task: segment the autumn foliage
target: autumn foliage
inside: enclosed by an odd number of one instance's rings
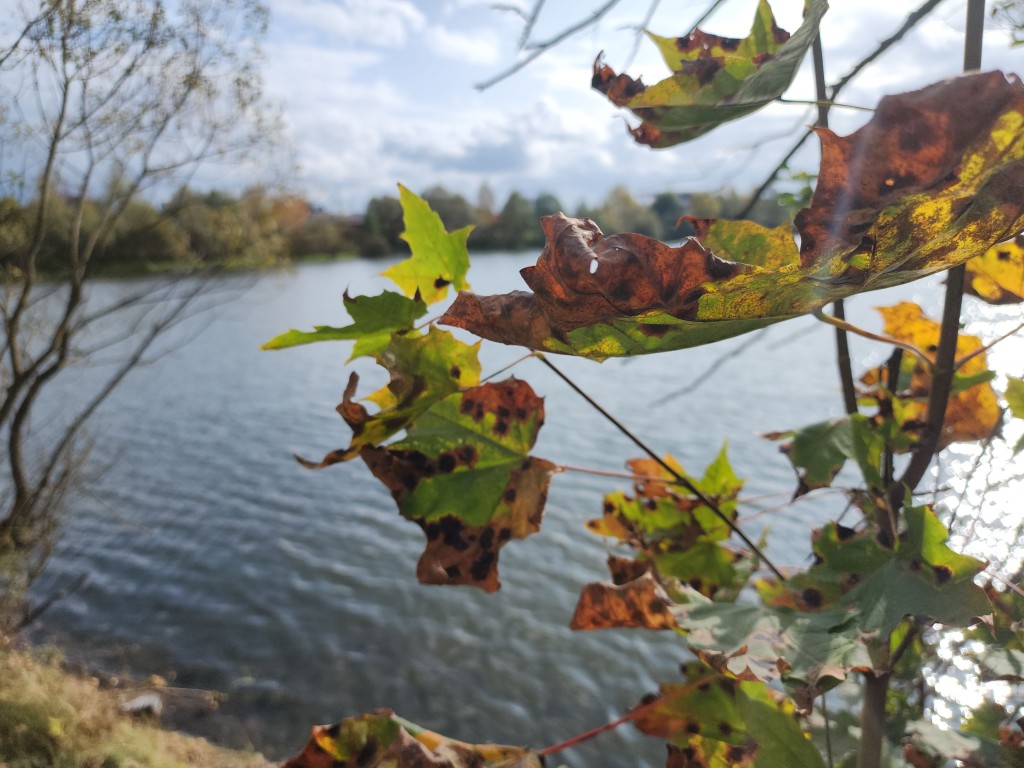
[[[520,272],[528,290],[483,297],[467,291],[466,229],[448,233],[426,203],[404,187],[400,189],[411,258],[385,271],[401,291],[344,299],[353,324],[284,333],[266,345],[270,349],[323,340],[354,340],[353,356],[371,356],[390,375],[387,386],[362,397],[354,373],[337,410],[352,432],[348,444],[307,465],[318,468],[360,457],[391,494],[401,515],[418,525],[427,539],[415,573],[424,584],[463,584],[496,591],[500,549],[540,529],[549,485],[561,466],[531,453],[544,419],[544,401],[521,379],[484,380],[474,345],[420,318],[453,287],[460,293],[438,322],[499,343],[595,359],[672,351],[709,343],[812,312],[847,296],[900,284],[967,262],[969,292],[995,304],[1021,300],[1024,275],[1019,233],[1024,229],[1024,87],[1016,77],[994,72],[965,76],[883,99],[866,125],[845,138],[820,127],[821,163],[814,195],[792,224],[769,230],[751,222],[691,219],[697,235],[674,247],[634,232],[605,236],[593,221],[555,214],[540,221],[547,242],[536,263]],[[991,652],[983,662],[1013,680],[1024,679],[1023,601],[980,581],[986,563],[955,551],[938,510],[916,500],[893,471],[902,456],[995,437],[1005,417],[980,338],[960,334],[945,419],[935,435],[928,412],[939,375],[943,326],[907,303],[881,309],[885,332],[872,337],[896,349],[888,366],[859,373],[856,408],[845,416],[772,434],[795,471],[794,496],[831,485],[844,468],[859,473],[861,485],[847,491],[854,514],[809,532],[813,561],[806,569],[779,571],[738,525],[742,485],[724,450],[698,474],[655,452],[626,461],[633,487],[607,494],[587,528],[616,549],[608,559],[609,581],[584,586],[570,622],[573,629],[634,628],[678,633],[693,654],[679,681],[666,681],[624,718],[646,733],[668,741],[667,766],[825,766],[824,756],[808,737],[816,704],[826,692],[850,680],[899,680],[908,659],[920,659],[935,627],[975,633]],[[697,31],[681,40],[652,36],[675,75],[651,88],[597,64],[594,86],[642,119],[636,138],[655,147],[682,142],[768,103],[783,92],[814,37],[826,3],[814,0],[793,36],[777,28],[767,3],[761,2],[750,38],[735,41]],[[290,766],[521,766],[541,764],[542,752],[455,743],[379,711],[321,729]],[[972,750],[952,750],[923,720],[912,721],[903,713],[896,744],[914,765],[939,765],[942,759],[1024,759],[1017,731],[974,731]],[[1004,394],[1011,417],[1024,416],[1024,383],[1011,378]]]

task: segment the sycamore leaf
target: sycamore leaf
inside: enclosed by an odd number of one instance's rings
[[[502,382],[483,384],[447,397],[416,416],[403,440],[384,447],[364,446],[360,454],[375,476],[388,487],[402,515],[420,525],[427,537],[427,546],[417,565],[417,577],[422,584],[470,584],[490,592],[499,589],[497,562],[500,548],[511,539],[523,538],[539,530],[553,465],[549,461],[528,456],[544,418],[543,400],[525,382],[510,378]]]
[[[646,734],[670,740],[676,749],[669,749],[668,766],[710,766],[724,768],[824,768],[822,758],[793,715],[793,705],[760,682],[740,682],[717,674],[698,663],[685,664],[682,669],[689,682],[685,684],[661,684],[659,694],[643,703],[633,721],[637,728]]]
[[[1001,744],[999,740],[980,735],[939,727],[927,720],[919,720],[908,724],[906,745],[904,755],[909,760],[920,755],[922,761],[911,765],[935,765],[952,759],[965,766],[1011,766],[1020,765],[1024,755],[1019,744]]]
[[[545,763],[538,753],[524,748],[489,744],[475,745],[447,738],[399,718],[390,710],[382,709],[373,713],[345,719],[333,725],[312,727],[312,737],[302,752],[285,763],[282,768],[541,768]]]
[[[986,679],[994,679],[1018,682],[1024,681],[1024,651],[1012,648],[987,647],[974,655],[982,669]]]
[[[947,546],[948,531],[928,507],[907,507],[904,511],[906,529],[895,542],[873,539],[865,534],[851,534],[837,526],[815,543],[819,551],[829,553],[828,559],[819,553],[820,562],[808,570],[802,579],[791,580],[784,587],[806,601],[810,589],[817,589],[824,604],[835,592],[837,583],[845,593],[836,605],[858,607],[857,624],[863,632],[888,636],[906,616],[911,615],[950,626],[965,627],[992,613],[993,607],[983,589],[974,583],[974,579],[985,567],[985,562],[955,552]],[[889,556],[882,552],[890,547]]]
[[[599,59],[595,62],[592,86],[603,93],[617,106],[627,108],[644,122],[631,133],[638,142],[660,148],[691,140],[726,122],[753,112],[778,98],[790,84],[817,32],[818,26],[828,6],[825,0],[809,0],[802,25],[793,36],[778,27],[767,0],[760,0],[750,34],[744,39],[725,38],[697,29],[687,37],[672,39],[648,33],[674,75],[650,87],[624,74],[617,74]]]
[[[617,628],[669,629],[676,626],[671,609],[672,601],[651,570],[649,565],[609,555],[608,564],[614,583],[593,583],[586,586],[582,591],[569,627],[574,630],[587,630]]]
[[[346,309],[353,320],[352,324],[339,328],[328,326],[315,326],[312,332],[291,330],[272,339],[261,347],[265,350],[282,349],[304,344],[323,341],[352,340],[356,342],[350,359],[368,355],[377,356],[387,347],[393,335],[413,330],[415,320],[426,314],[427,306],[417,295],[411,299],[393,292],[386,291],[377,296],[358,296],[352,299],[347,292],[342,296]]]
[[[845,680],[850,671],[870,671],[873,666],[862,636],[849,611],[837,610],[809,614],[789,609],[747,604],[725,604],[717,603],[693,604],[676,609],[676,617],[680,628],[687,632],[690,650],[719,673],[739,680],[771,682],[780,680],[796,692],[798,702],[804,710],[809,710],[814,697]]]
[[[969,360],[958,370],[962,386],[975,376],[978,383],[951,394],[938,444],[939,450],[954,442],[978,440],[991,437],[1002,419],[996,393],[989,382],[986,355],[980,352]],[[884,332],[895,339],[912,344],[926,354],[934,362],[941,329],[940,324],[927,318],[916,303],[902,302],[894,306],[878,308],[884,319]],[[909,389],[910,398],[904,398],[895,413],[898,423],[909,436],[916,437],[920,426],[926,422],[928,405],[927,401],[931,388],[931,375],[923,365],[906,358],[905,363],[912,368]],[[962,358],[981,349],[983,345],[981,338],[961,333],[957,339],[956,358]]]
[[[734,598],[747,580],[755,565],[750,555],[724,545],[731,532],[727,524],[707,506],[683,487],[674,483],[672,474],[652,459],[633,459],[626,463],[637,478],[634,484],[634,497],[618,491],[605,496],[602,517],[588,522],[587,526],[592,532],[620,540],[640,552],[644,562],[653,563],[660,577],[686,583],[704,595],[726,600]],[[736,498],[744,483],[733,473],[724,447],[700,479],[689,477],[670,455],[664,460],[715,503],[723,514],[733,519],[736,515]],[[587,589],[599,590],[601,585],[593,585]],[[633,610],[643,613],[642,607]]]
[[[860,292],[904,283],[964,262],[1024,227],[1024,85],[997,72],[962,76],[909,93],[883,98],[869,123],[846,138],[821,128],[822,157],[818,183],[810,205],[795,218],[801,246],[768,236],[744,223],[719,222],[713,230],[716,243],[730,243],[726,252],[745,261],[726,261],[693,238],[674,248],[639,234],[603,235],[593,222],[557,215],[541,219],[547,243],[535,266],[520,271],[531,291],[484,297],[462,292],[441,321],[495,341],[596,359],[674,350],[717,341],[821,308],[834,300]],[[742,241],[755,236],[770,253],[761,254]]]
[[[466,241],[473,227],[468,226],[451,233],[446,231],[439,215],[431,210],[427,202],[403,186],[399,184],[400,198],[404,216],[405,231],[401,236],[410,246],[412,256],[381,273],[391,279],[410,297],[419,294],[428,305],[445,298],[450,284],[458,291],[467,289],[466,275],[468,271],[469,261]]]
[[[829,486],[848,458],[858,464],[867,483],[874,488],[882,488],[883,484],[878,468],[885,445],[883,437],[869,418],[858,413],[835,420],[814,424],[794,431],[770,433],[764,436],[773,440],[787,439],[780,449],[786,454],[797,471],[799,484],[796,496],[802,495],[813,489]]]
[[[448,332],[432,327],[426,335],[411,333],[392,336],[390,343],[377,356],[377,361],[390,372],[391,379],[388,385],[366,398],[379,409],[372,415],[365,406],[355,400],[359,377],[352,373],[337,411],[353,431],[349,447],[331,451],[319,462],[298,458],[308,468],[321,468],[354,458],[363,447],[379,445],[405,428],[420,414],[434,404],[462,388],[478,384],[480,376],[480,365],[477,358],[479,344],[469,345],[457,340]]]
[[[1024,234],[1020,234],[1010,241],[997,244],[981,255],[966,262],[966,274],[965,291],[991,304],[1008,304],[1024,302]]]

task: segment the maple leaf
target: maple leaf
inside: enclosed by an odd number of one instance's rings
[[[1024,302],[1024,234],[1019,234],[1012,240],[997,244],[981,255],[966,262],[965,291],[991,304],[1008,304]]]
[[[639,234],[604,235],[592,221],[556,215],[541,220],[547,243],[535,266],[520,271],[531,292],[480,297],[464,291],[440,321],[497,341],[541,350],[597,358],[668,351],[714,342],[812,311],[845,296],[907,282],[970,260],[1024,227],[1024,85],[994,72],[968,75],[934,84],[918,91],[883,98],[868,124],[846,138],[819,127],[823,156],[812,203],[795,217],[800,246],[742,222],[716,222],[713,242],[727,245],[727,261],[694,238],[674,248]],[[753,236],[759,245],[744,245]]]
[[[668,766],[726,766],[744,768],[783,766],[790,768],[824,768],[824,763],[816,748],[807,738],[793,714],[793,704],[760,682],[744,682],[719,675],[698,662],[682,665],[682,671],[688,683],[662,683],[658,693],[641,704],[633,722],[642,733],[670,740],[676,749],[669,749]]]
[[[390,372],[390,383],[368,396],[367,400],[379,408],[374,414],[354,399],[359,380],[358,374],[351,374],[337,411],[353,431],[349,447],[331,451],[318,462],[298,458],[305,466],[317,469],[353,459],[364,446],[379,445],[407,427],[416,417],[432,405],[464,387],[475,385],[480,379],[480,366],[477,356],[479,344],[468,345],[458,340],[449,332],[432,327],[427,334],[410,333],[392,336],[389,344],[376,356],[378,363]]]
[[[996,394],[990,383],[986,355],[981,351],[984,342],[976,336],[960,333],[957,338],[956,355],[957,359],[972,355],[957,371],[961,385],[950,395],[938,444],[940,450],[954,442],[979,440],[992,436],[1001,420],[1001,413]],[[894,306],[877,308],[884,318],[884,332],[899,341],[906,342],[923,351],[930,361],[934,362],[941,331],[940,324],[927,318],[920,306],[912,302],[902,302]],[[900,427],[912,437],[916,437],[918,429],[926,420],[932,375],[919,361],[905,355],[904,364],[910,371],[909,396],[900,396],[894,414]],[[875,377],[869,376],[862,380],[871,382]]]
[[[778,606],[793,605],[805,611],[834,605],[839,608],[856,606],[856,624],[863,633],[888,636],[907,615],[913,615],[946,625],[966,627],[992,612],[992,604],[974,579],[985,566],[985,562],[955,552],[947,546],[948,532],[929,507],[908,507],[903,511],[907,527],[895,542],[882,535],[860,532],[832,523],[814,535],[815,564],[804,573],[795,576],[782,585],[768,581],[759,585],[762,597]]]
[[[671,609],[672,602],[648,564],[609,555],[608,564],[613,579],[612,583],[593,583],[586,586],[582,591],[569,627],[574,630],[587,630],[617,628],[669,629],[675,627],[675,622]]]
[[[817,32],[818,26],[828,6],[824,0],[810,0],[802,24],[792,36],[778,27],[767,0],[760,0],[750,34],[744,39],[725,38],[696,29],[688,37],[668,38],[649,33],[674,75],[650,87],[624,74],[617,74],[599,58],[594,65],[592,86],[603,93],[617,106],[627,108],[644,122],[630,132],[638,142],[657,148],[667,147],[697,138],[725,122],[747,115],[778,98],[789,86]]]
[[[291,330],[275,337],[260,347],[265,350],[274,350],[323,341],[352,340],[356,342],[350,359],[368,355],[379,356],[391,341],[392,336],[412,330],[416,320],[426,313],[427,307],[418,294],[411,299],[393,292],[386,291],[377,296],[358,296],[352,299],[347,292],[342,296],[345,307],[354,323],[343,327],[317,326],[310,332]]]
[[[329,726],[313,726],[311,738],[302,752],[285,763],[282,768],[543,768],[543,760],[538,753],[524,748],[491,744],[475,745],[447,738],[398,717],[390,710],[383,709],[372,713],[348,718]]]
[[[497,571],[499,550],[511,539],[525,538],[539,529],[554,464],[529,455],[544,417],[543,403],[526,382],[512,378],[496,383],[488,383],[456,393],[432,405],[408,424],[406,438],[385,447],[363,446],[360,454],[375,476],[389,488],[402,515],[420,525],[427,537],[427,546],[417,565],[417,577],[422,584],[468,584],[493,592],[500,587]]]
[[[381,273],[390,278],[410,297],[420,295],[428,305],[445,298],[449,284],[457,290],[467,289],[466,275],[470,266],[466,241],[473,227],[467,226],[451,233],[447,232],[438,214],[432,210],[427,202],[403,186],[399,184],[400,198],[406,230],[400,237],[410,245],[411,256]]]

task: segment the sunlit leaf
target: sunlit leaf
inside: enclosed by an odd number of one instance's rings
[[[624,74],[617,74],[599,60],[595,62],[592,86],[603,93],[617,106],[626,107],[644,122],[631,132],[638,142],[660,148],[691,140],[726,122],[753,112],[779,97],[789,86],[816,34],[818,26],[828,6],[825,0],[810,0],[802,24],[793,36],[778,27],[767,0],[760,0],[750,34],[744,39],[724,38],[698,29],[685,38],[667,38],[649,33],[674,75],[650,87]]]
[[[373,713],[349,718],[330,726],[314,726],[311,737],[303,752],[284,763],[283,768],[540,768],[545,764],[538,753],[523,748],[490,744],[475,745],[447,738],[399,718],[391,710],[379,710]]]
[[[1015,418],[1024,419],[1024,379],[1020,379],[1012,377],[1007,377],[1007,386],[1005,396],[1011,413]],[[1014,447],[1014,454],[1020,453],[1024,448],[1024,436],[1023,434]]]
[[[995,245],[983,254],[966,262],[966,275],[965,290],[991,304],[1010,304],[1024,302],[1024,233],[1011,240]]]
[[[281,349],[321,341],[355,340],[351,358],[369,355],[379,355],[389,344],[393,335],[411,330],[416,320],[426,313],[426,304],[417,296],[411,299],[396,293],[386,291],[377,296],[357,296],[353,299],[346,293],[343,298],[345,307],[352,319],[352,324],[343,327],[317,326],[310,332],[291,330],[272,339],[261,347],[265,350]]]
[[[416,416],[404,439],[384,447],[364,446],[360,454],[375,476],[388,487],[402,515],[420,525],[427,537],[427,546],[416,567],[419,582],[431,584],[469,584],[492,592],[500,587],[497,570],[499,550],[511,539],[525,538],[539,529],[553,464],[529,455],[544,417],[543,402],[526,383],[511,377],[503,382],[483,384],[447,397]]]
[[[855,293],[901,284],[967,261],[1024,227],[1024,85],[996,72],[969,75],[882,100],[869,123],[846,138],[818,128],[823,152],[818,184],[810,205],[795,218],[801,246],[792,243],[781,253],[760,253],[741,244],[752,236],[767,249],[780,248],[780,234],[769,236],[745,223],[718,222],[709,232],[744,262],[724,260],[693,238],[674,248],[636,233],[604,236],[593,222],[557,215],[541,220],[548,243],[534,266],[520,271],[532,293],[518,291],[493,297],[461,293],[442,321],[493,340],[553,352],[602,358],[673,350],[713,342],[817,309],[835,300]]]
[[[427,202],[403,186],[399,184],[400,198],[404,216],[405,231],[401,236],[410,246],[411,256],[381,273],[390,278],[410,297],[419,294],[428,305],[445,298],[450,284],[458,291],[467,289],[466,275],[468,271],[469,263],[466,241],[473,227],[468,226],[451,233],[446,231],[439,215],[431,210]]]
[[[992,435],[1000,422],[1001,414],[996,394],[990,383],[986,355],[979,352],[959,369],[961,387],[950,396],[938,445],[940,449],[954,442],[984,439]],[[885,334],[898,340],[912,344],[934,361],[941,331],[940,324],[927,318],[916,303],[902,302],[894,306],[878,308],[884,319]],[[923,365],[907,357],[906,362],[912,369],[908,395],[895,415],[904,431],[915,437],[927,418],[928,396],[931,390],[931,375]],[[959,334],[955,354],[958,359],[977,352],[984,346],[980,338],[966,334]],[[978,377],[974,386],[963,387],[971,377]]]
[[[987,647],[975,656],[987,679],[995,679],[1019,682],[1024,681],[1024,651],[1012,648]]]
[[[1022,765],[1024,756],[1018,744],[1016,750],[1005,751],[998,741],[980,735],[940,727],[927,720],[920,720],[909,724],[907,734],[908,743],[905,752],[906,757],[920,752],[925,759],[929,757],[940,762],[956,759],[961,765],[976,766],[1001,766],[1005,768]]]
[[[662,684],[657,697],[645,703],[633,723],[646,734],[670,740],[676,749],[670,751],[668,766],[709,766],[723,768],[824,768],[822,758],[793,715],[793,705],[760,682],[741,682],[719,675],[697,663],[683,665],[683,672],[689,681],[685,684]]]

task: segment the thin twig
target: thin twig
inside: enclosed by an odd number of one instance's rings
[[[549,49],[594,23],[604,16],[617,4],[620,0],[608,0],[605,4],[594,11],[591,16],[567,28],[548,40],[531,46],[531,52],[511,66],[494,76],[475,85],[476,89],[482,91],[511,76],[526,66]]]
[[[765,564],[781,582],[787,578],[781,572],[763,552],[728,516],[724,514],[716,503],[699,489],[688,479],[676,470],[644,442],[600,405],[587,393],[542,354],[536,354],[537,359],[549,368],[607,420],[665,470],[671,474],[677,484],[684,488],[695,496],[729,527]]]
[[[897,32],[884,41],[868,56],[860,61],[845,75],[830,88],[829,101],[834,101],[839,93],[851,81],[866,67],[899,41],[937,6],[941,0],[928,0],[908,16]],[[742,210],[735,217],[741,219],[747,217],[757,202],[774,183],[778,175],[787,165],[813,133],[813,129],[807,129],[751,196]]]

